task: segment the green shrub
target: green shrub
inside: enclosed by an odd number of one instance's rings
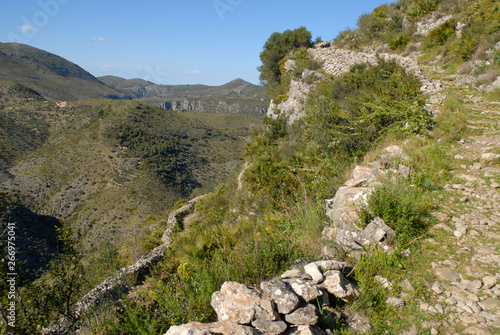
[[[369,68],[366,64],[355,65],[344,77],[319,83],[307,102],[307,114],[305,118],[307,138],[313,141],[331,155],[338,154],[344,154],[348,156],[359,156],[366,152],[374,141],[392,128],[397,129],[399,133],[410,132],[425,134],[432,121],[429,115],[423,111],[423,102],[419,94],[420,81],[415,77],[408,74],[394,62],[387,62],[380,60],[378,65]]]
[[[423,199],[421,190],[408,185],[401,180],[394,180],[392,181],[386,181],[381,187],[377,187],[368,200],[369,210],[374,216],[382,218],[389,226],[395,230],[398,242],[404,244],[420,236],[425,230],[427,225],[425,218],[428,216],[431,206],[424,197]]]
[[[288,96],[287,94],[283,94],[281,95],[280,95],[274,98],[273,101],[274,104],[281,104],[279,103],[284,102],[288,100]]]
[[[411,4],[407,10],[407,15],[410,20],[417,20],[417,19],[426,15],[436,10],[438,4],[438,0],[419,0],[415,1],[412,1]]]
[[[392,50],[404,49],[410,40],[409,36],[408,36],[404,34],[398,34],[398,35],[389,41],[389,46],[390,46]]]
[[[456,20],[449,20],[430,31],[427,36],[425,40],[425,45],[428,47],[443,45],[446,43],[449,38],[455,35]]]
[[[262,64],[258,69],[260,72],[260,78],[261,82],[272,87],[272,86],[281,84],[281,73],[279,64],[282,59],[287,55],[289,51],[301,47],[312,47],[311,34],[305,27],[301,27],[294,30],[287,30],[282,33],[275,32],[269,37],[264,46],[264,50],[261,52],[260,57]]]

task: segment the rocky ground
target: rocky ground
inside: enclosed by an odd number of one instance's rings
[[[471,90],[462,88],[464,104],[471,114],[467,116],[470,135],[452,146],[453,166],[453,179],[445,186],[446,194],[441,196],[440,209],[433,214],[439,222],[431,229],[431,237],[426,239],[427,247],[423,250],[428,254],[430,261],[429,268],[435,275],[435,282],[431,283],[432,299],[420,303],[420,309],[433,316],[439,321],[427,322],[422,325],[431,329],[431,334],[439,334],[438,329],[445,329],[446,334],[498,334],[500,330],[500,237],[499,233],[500,217],[500,131],[500,103],[488,101]],[[409,332],[417,335],[416,328]]]

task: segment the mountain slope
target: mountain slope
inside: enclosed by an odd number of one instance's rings
[[[73,100],[97,98],[102,98],[106,97],[113,98],[123,97],[123,94],[105,85],[89,73],[77,65],[68,61],[61,57],[51,53],[26,45],[15,43],[0,43],[0,76],[11,81],[31,87],[49,100]]]
[[[3,80],[0,85],[0,191],[18,195],[18,211],[33,213],[35,219],[24,222],[23,215],[11,215],[20,227],[27,227],[25,236],[40,237],[35,234],[38,218],[49,217],[79,234],[79,250],[85,253],[85,264],[93,264],[92,258],[102,245],[111,244],[126,262],[137,258],[149,248],[145,243],[133,244],[130,239],[147,234],[162,220],[161,216],[178,200],[187,196],[196,188],[209,189],[226,178],[242,161],[241,155],[250,129],[260,123],[260,119],[246,115],[219,115],[190,112],[179,113],[165,110],[136,101],[99,99],[69,102],[65,105],[45,101],[33,91]],[[29,268],[35,272],[46,264],[29,264]],[[29,254],[19,253],[18,258],[22,260]],[[38,243],[40,248],[47,249],[42,243]],[[31,252],[38,248],[34,244]]]

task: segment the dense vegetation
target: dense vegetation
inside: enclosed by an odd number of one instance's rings
[[[311,34],[304,26],[293,30],[287,30],[282,33],[274,32],[269,38],[264,45],[263,50],[260,55],[260,59],[262,64],[258,69],[260,72],[260,79],[261,83],[266,85],[266,90],[271,97],[276,95],[274,91],[279,87],[282,82],[282,61],[292,50],[303,47],[306,48],[312,46]]]
[[[196,205],[193,212],[179,219],[174,244],[143,284],[118,303],[103,302],[94,312],[78,321],[82,333],[117,334],[161,334],[172,325],[193,321],[212,321],[216,318],[209,302],[212,294],[226,279],[252,285],[279,274],[298,258],[313,260],[320,256],[321,231],[327,221],[323,209],[324,199],[333,197],[354,164],[376,158],[384,144],[404,141],[410,160],[411,173],[408,179],[390,178],[370,198],[368,207],[359,211],[365,223],[378,215],[398,233],[391,243],[396,252],[389,254],[370,249],[358,262],[353,275],[363,293],[359,299],[347,305],[339,302],[339,307],[360,311],[370,316],[376,333],[407,330],[413,320],[399,317],[399,311],[386,303],[387,293],[375,288],[374,274],[391,279],[409,278],[419,256],[419,242],[430,222],[429,213],[433,206],[430,197],[439,193],[448,176],[450,162],[443,148],[447,143],[460,139],[465,130],[463,115],[466,111],[458,95],[449,95],[443,103],[443,115],[435,121],[425,110],[425,97],[419,92],[420,82],[394,62],[379,60],[378,65],[358,64],[340,77],[329,76],[315,86],[306,103],[306,116],[289,127],[286,118],[264,119],[265,126],[257,130],[245,149],[244,156],[249,166],[242,175],[243,187],[239,187],[235,176],[217,187]],[[141,103],[96,101],[70,105],[60,110],[58,123],[40,118],[40,124],[50,130],[50,136],[37,138],[45,151],[36,152],[30,162],[43,160],[30,176],[56,168],[61,175],[54,185],[65,185],[72,181],[70,189],[83,190],[68,170],[80,167],[50,166],[46,161],[89,163],[107,170],[84,178],[85,194],[66,192],[84,200],[66,219],[71,222],[81,216],[89,217],[91,227],[80,230],[84,235],[97,226],[105,235],[89,235],[87,250],[94,249],[92,256],[85,260],[75,250],[74,235],[65,230],[59,232],[60,247],[64,252],[47,265],[47,275],[25,287],[21,294],[34,304],[24,306],[21,323],[24,333],[35,333],[63,315],[72,317],[72,303],[92,285],[121,266],[125,257],[133,258],[156,245],[165,223],[165,196],[170,203],[199,186],[219,184],[214,172],[224,170],[226,175],[237,165],[240,146],[235,141],[248,132],[243,116],[214,117],[189,113],[167,113]],[[360,50],[368,46],[398,52],[422,51],[422,60],[438,59],[450,74],[472,61],[481,60],[498,39],[498,1],[401,0],[360,16],[357,29],[343,31],[334,42],[339,46]],[[267,84],[270,97],[285,99],[291,76],[299,77],[304,68],[318,69],[320,65],[312,61],[305,48],[311,44],[311,34],[304,28],[271,35],[262,53],[261,79]],[[447,21],[430,32],[427,37],[416,35],[416,22],[431,15],[441,16],[447,13],[454,14],[454,21]],[[87,145],[98,137],[99,161],[85,151],[69,152],[68,144]],[[497,71],[499,64],[495,62],[473,67],[475,76]],[[411,277],[416,289],[411,298],[426,295],[424,279]],[[50,113],[35,102],[25,102],[33,116],[39,110]],[[99,185],[107,180],[105,191],[96,194],[90,186]],[[332,243],[339,259],[350,259],[342,249]],[[291,71],[284,70],[284,63],[292,58],[297,64]],[[66,142],[60,140],[60,134],[70,129],[72,137]],[[72,159],[66,161],[51,153],[62,151]],[[4,159],[13,164],[23,157],[11,155]],[[461,37],[457,35],[457,22],[465,22]],[[30,150],[33,138],[18,142]],[[9,121],[21,126],[19,117]],[[337,324],[332,326],[335,333],[341,332]],[[91,280],[82,284],[80,275]],[[134,203],[126,202],[130,198],[142,200]],[[110,241],[109,236],[125,238]],[[0,204],[11,202],[3,197]],[[152,225],[157,228],[145,234]]]

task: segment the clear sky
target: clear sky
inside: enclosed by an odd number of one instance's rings
[[[79,65],[95,76],[114,75],[126,78],[142,78],[160,84],[195,84],[220,85],[238,77],[257,84],[259,72],[255,69],[260,65],[259,55],[265,42],[272,33],[305,26],[312,34],[314,39],[319,36],[324,40],[332,40],[339,32],[347,27],[355,27],[358,17],[387,2],[383,0],[172,0],[0,0],[0,42],[19,42],[51,52]]]

